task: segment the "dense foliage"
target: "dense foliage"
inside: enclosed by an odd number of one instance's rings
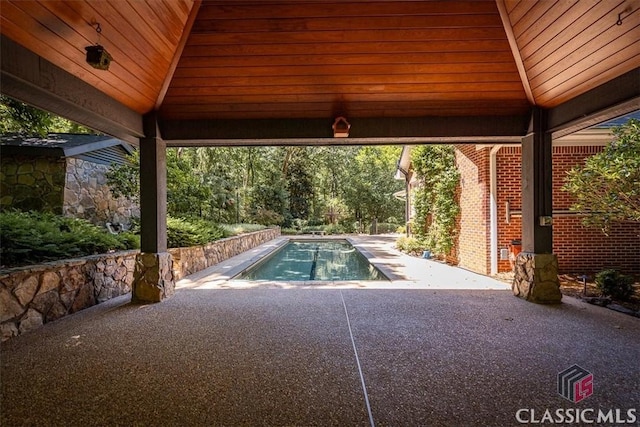
[[[425,248],[442,255],[446,254],[453,248],[455,236],[455,221],[460,209],[456,197],[456,191],[459,180],[459,173],[455,164],[455,156],[454,147],[449,145],[422,145],[414,148],[411,153],[412,165],[420,183],[414,194],[414,198],[416,214],[413,232],[416,238],[423,243]]]
[[[289,227],[297,232],[309,231],[314,228],[330,234],[360,231],[369,232],[372,221],[377,220],[381,232],[396,229],[395,224],[381,224],[386,218],[403,218],[403,203],[393,197],[393,193],[402,189],[402,183],[393,179],[400,148],[396,146],[356,147],[301,147],[220,147],[167,149],[167,180],[168,246],[173,247],[203,244],[227,235],[232,231],[216,224],[233,223],[248,223]],[[69,121],[5,97],[0,97],[0,133],[18,132],[25,135],[42,136],[52,132],[86,133],[91,131]],[[108,175],[108,183],[115,196],[123,196],[139,202],[139,176],[140,160],[137,152],[130,157],[130,164],[112,167]],[[71,244],[67,245],[61,243],[59,251],[67,256],[76,256],[84,253]],[[137,239],[130,234],[120,237],[124,240]],[[51,250],[52,256],[58,256],[57,251]],[[111,242],[115,250],[119,244]]]
[[[566,176],[563,190],[568,191],[576,200],[571,209],[586,214],[583,221],[585,225],[600,227],[606,232],[610,225],[615,222],[629,221],[640,222],[640,121],[631,118],[625,125],[613,129],[615,138],[602,152],[588,158],[583,166],[574,167]]]
[[[65,119],[12,99],[8,97],[0,95],[0,134],[15,133],[21,134],[26,136],[43,137],[50,133],[91,133],[91,131],[85,127]]]
[[[0,239],[2,243],[0,251],[2,265],[6,267],[30,264],[61,259],[104,253],[113,250],[135,249],[139,247],[139,237],[129,233],[122,233],[118,235],[112,235],[105,229],[94,225],[84,220],[64,217],[49,213],[9,211],[0,212]]]
[[[622,300],[626,300],[630,298],[633,293],[633,279],[631,276],[625,275],[614,269],[607,269],[598,273],[595,278],[596,286],[604,296],[609,296],[615,299]]]
[[[202,245],[215,241],[225,236],[225,232],[222,227],[209,221],[193,218],[189,220],[185,220],[178,218],[170,218],[167,219],[167,244],[169,248],[184,247]]]
[[[11,267],[109,252],[115,250],[136,249],[140,247],[140,237],[133,231],[112,235],[105,228],[96,226],[84,220],[65,217],[49,213],[33,212],[5,211],[0,213],[0,238],[2,242],[0,253],[3,267]],[[168,244],[169,248],[202,245],[226,237],[248,232],[263,230],[264,226],[253,224],[241,224],[219,225],[206,220],[192,218],[188,220],[168,218],[167,222]]]
[[[167,154],[167,198],[168,214],[175,218],[203,218],[219,223],[242,222],[291,227],[333,225],[335,230],[354,231],[356,221],[364,231],[375,217],[380,222],[389,217],[403,217],[403,204],[391,195],[402,188],[402,184],[393,178],[400,147],[343,147],[337,148],[315,147],[208,147],[210,148],[168,149]],[[112,168],[108,176],[109,184],[115,194],[133,198],[138,198],[138,179],[139,158],[134,154],[131,164]]]

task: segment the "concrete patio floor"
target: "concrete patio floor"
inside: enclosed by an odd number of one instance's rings
[[[566,298],[557,306],[534,305],[514,297],[504,283],[428,260],[406,257],[393,250],[388,236],[356,238],[355,243],[396,280],[387,283],[261,284],[226,280],[245,263],[262,256],[272,242],[215,267],[182,280],[174,297],[157,305],[131,305],[126,295],[60,320],[1,344],[1,425],[104,426],[318,425],[353,426],[519,426],[516,414],[521,408],[520,416],[539,421],[545,411],[571,408],[620,411],[621,417],[630,422],[629,409],[640,409],[640,319]],[[557,394],[557,374],[575,364],[594,374],[594,395],[574,404]]]

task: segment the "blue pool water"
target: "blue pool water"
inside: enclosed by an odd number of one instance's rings
[[[306,281],[384,280],[389,280],[379,271],[355,248],[347,240],[315,240],[311,241],[290,241],[265,260],[250,268],[235,279],[248,280]]]

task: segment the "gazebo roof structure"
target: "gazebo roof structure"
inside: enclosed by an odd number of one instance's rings
[[[456,1],[319,1],[313,0],[219,1],[179,0],[169,1],[85,0],[52,2],[3,0],[0,8],[2,41],[2,92],[134,143],[145,134],[141,118],[152,113],[168,145],[321,143],[325,144],[451,141],[518,141],[527,132],[533,106],[549,110],[549,127],[559,136],[640,108],[640,0],[563,2],[518,0]],[[93,69],[85,60],[85,46],[102,44],[114,59],[108,70]],[[342,115],[352,124],[349,139],[333,139],[332,122]]]

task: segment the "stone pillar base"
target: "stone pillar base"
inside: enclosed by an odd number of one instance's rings
[[[173,295],[175,290],[175,284],[174,275],[172,269],[172,259],[170,253],[165,252],[163,253],[141,253],[137,255],[135,264],[134,277],[132,288],[132,302],[137,303],[152,303],[159,302]]]
[[[561,302],[562,295],[560,291],[560,285],[558,277],[558,267],[557,256],[554,254],[537,254],[525,252],[520,252],[515,260],[514,275],[514,280],[512,286],[513,293],[517,296],[531,302],[543,304],[557,304]]]

